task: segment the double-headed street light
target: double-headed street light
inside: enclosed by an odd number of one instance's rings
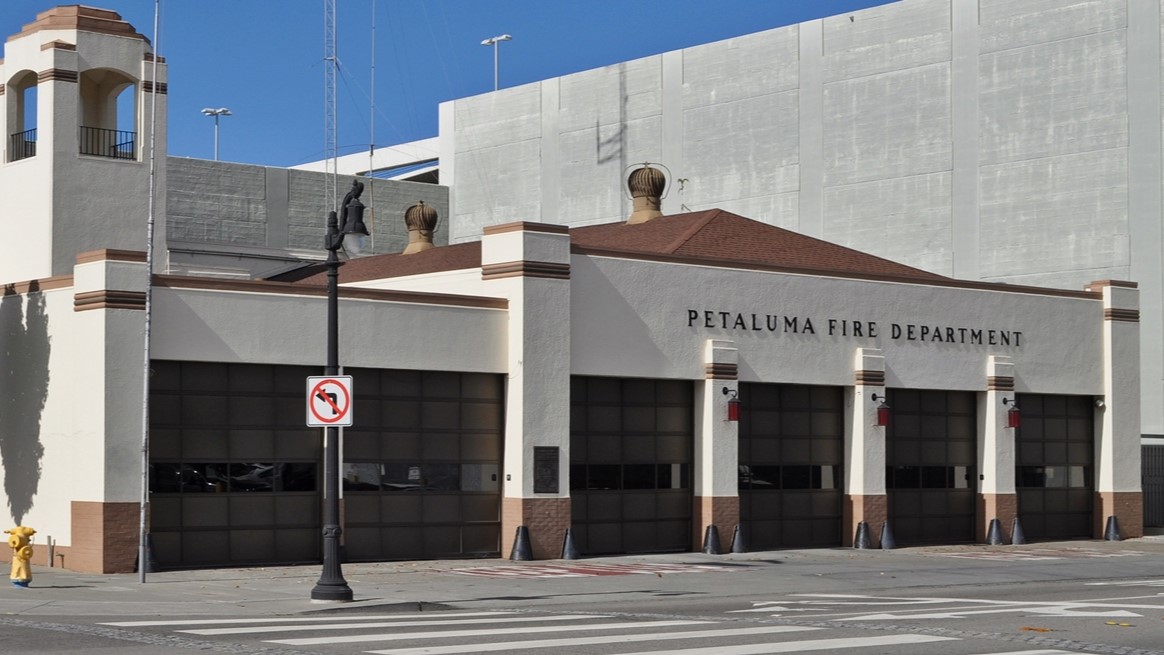
[[[216,162],[219,158],[219,121],[221,116],[231,116],[232,114],[228,108],[223,107],[221,108],[205,108],[200,111],[204,115],[214,117],[214,159]]]
[[[342,529],[339,525],[339,428],[329,425],[326,429],[326,440],[324,446],[324,484],[323,568],[320,578],[311,592],[311,600],[338,601],[351,601],[354,594],[343,577],[339,557],[339,543]],[[337,254],[347,236],[353,237],[348,249],[354,252],[362,248],[363,237],[369,234],[363,221],[364,205],[359,199],[364,187],[361,182],[355,181],[339,210],[344,216],[342,231],[339,227],[336,211],[329,211],[325,241],[328,257],[325,263],[327,267],[327,357],[325,375],[330,377],[338,375],[338,269],[342,265]]]
[[[498,90],[499,86],[499,79],[498,66],[499,62],[498,55],[499,42],[511,40],[512,36],[508,34],[503,34],[485,39],[480,43],[484,46],[492,46],[494,57],[494,91]]]

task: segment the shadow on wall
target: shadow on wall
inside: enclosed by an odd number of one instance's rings
[[[40,440],[41,420],[46,401],[49,378],[50,341],[44,295],[33,281],[27,295],[18,294],[13,286],[5,286],[0,301],[0,414],[0,460],[4,473],[4,488],[13,521],[19,526],[30,509],[39,485],[44,448]]]

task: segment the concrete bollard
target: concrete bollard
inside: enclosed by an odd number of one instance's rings
[[[896,548],[896,542],[891,529],[889,521],[887,520],[883,522],[880,542],[881,548],[887,550]]]
[[[1001,524],[999,519],[995,518],[990,520],[987,537],[987,543],[990,545],[1000,545],[1004,544],[1004,541],[1001,530]]]
[[[702,550],[704,554],[718,555],[722,553],[717,527],[713,524],[707,526],[704,539]]]
[[[862,520],[858,525],[853,547],[856,549],[871,549],[872,547],[868,524]]]
[[[528,529],[526,526],[518,526],[514,543],[511,552],[510,559],[514,561],[533,561],[532,547],[530,541]]]
[[[1017,516],[1013,521],[1012,534],[1012,545],[1022,545],[1026,544],[1025,535],[1021,526],[1020,520]]]

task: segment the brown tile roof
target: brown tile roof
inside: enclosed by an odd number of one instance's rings
[[[613,223],[569,229],[573,252],[719,265],[739,265],[818,274],[837,274],[846,276],[902,279],[916,281],[948,281],[948,278],[717,209],[662,217],[640,224]],[[340,282],[345,283],[480,267],[480,241],[436,248],[412,255],[391,254],[348,261],[340,270]],[[323,264],[312,265],[276,276],[271,280],[309,284],[323,284],[327,281]]]
[[[707,263],[757,265],[776,269],[851,276],[889,277],[933,281],[950,279],[935,274],[717,209],[661,217],[648,222],[632,225],[618,223],[575,228],[570,231],[574,252],[658,256]]]
[[[341,284],[361,281],[399,277],[464,269],[480,268],[480,242],[470,242],[440,247],[408,255],[390,254],[347,260],[339,270],[339,280]],[[308,284],[326,284],[326,265],[318,263],[268,278],[272,280]]]

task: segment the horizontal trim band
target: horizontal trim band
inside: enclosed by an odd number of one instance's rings
[[[137,291],[113,290],[99,290],[74,294],[74,311],[78,312],[83,311],[102,309],[117,309],[144,310],[146,305],[146,293]]]
[[[76,45],[65,42],[63,41],[58,40],[43,44],[39,47],[43,51],[54,49],[59,49],[69,51],[76,51]]]
[[[79,72],[55,68],[42,71],[38,74],[38,82],[55,81],[71,82],[76,83],[79,79]]]
[[[153,81],[142,81],[142,88],[144,93],[152,93],[154,88]],[[168,83],[162,82],[157,85],[157,92],[160,96],[168,93]]]
[[[1015,381],[1014,377],[1008,376],[989,376],[987,379],[987,390],[992,391],[1013,391],[1015,388]]]
[[[877,370],[857,370],[855,373],[855,380],[857,385],[876,386],[884,386],[885,382],[885,372]]]
[[[712,363],[705,366],[706,379],[738,380],[738,364],[730,363]]]
[[[142,263],[146,262],[146,253],[142,251],[121,250],[113,249],[102,249],[98,250],[88,251],[76,254],[76,264],[82,264],[100,261],[121,261]]]
[[[4,295],[15,294],[25,294],[65,288],[73,286],[74,280],[72,275],[64,275],[34,280],[7,284],[2,286],[2,291]]]
[[[483,235],[492,235],[518,231],[545,233],[550,234],[569,234],[569,227],[561,225],[531,222],[513,222],[504,224],[483,227]]]
[[[2,84],[0,84],[0,95],[4,95],[5,90],[5,86]],[[2,63],[2,60],[0,60],[0,63]]]
[[[296,296],[327,297],[326,285],[312,285],[265,281],[251,281],[165,275],[154,275],[154,286],[176,289],[187,289]],[[458,306],[488,309],[508,309],[507,299],[421,292],[386,290],[339,286],[339,298],[424,304]]]
[[[1140,318],[1140,314],[1139,310],[1111,308],[1104,309],[1104,319],[1112,321],[1133,322],[1139,322]]]
[[[512,277],[527,277],[570,280],[570,265],[557,263],[547,262],[527,261],[519,261],[482,265],[482,280],[488,280]]]
[[[1112,280],[1104,280],[1094,281],[1088,284],[1085,288],[1091,291],[1098,291],[1103,288],[1109,286],[1123,288],[1138,288],[1138,283],[1131,281]]]

